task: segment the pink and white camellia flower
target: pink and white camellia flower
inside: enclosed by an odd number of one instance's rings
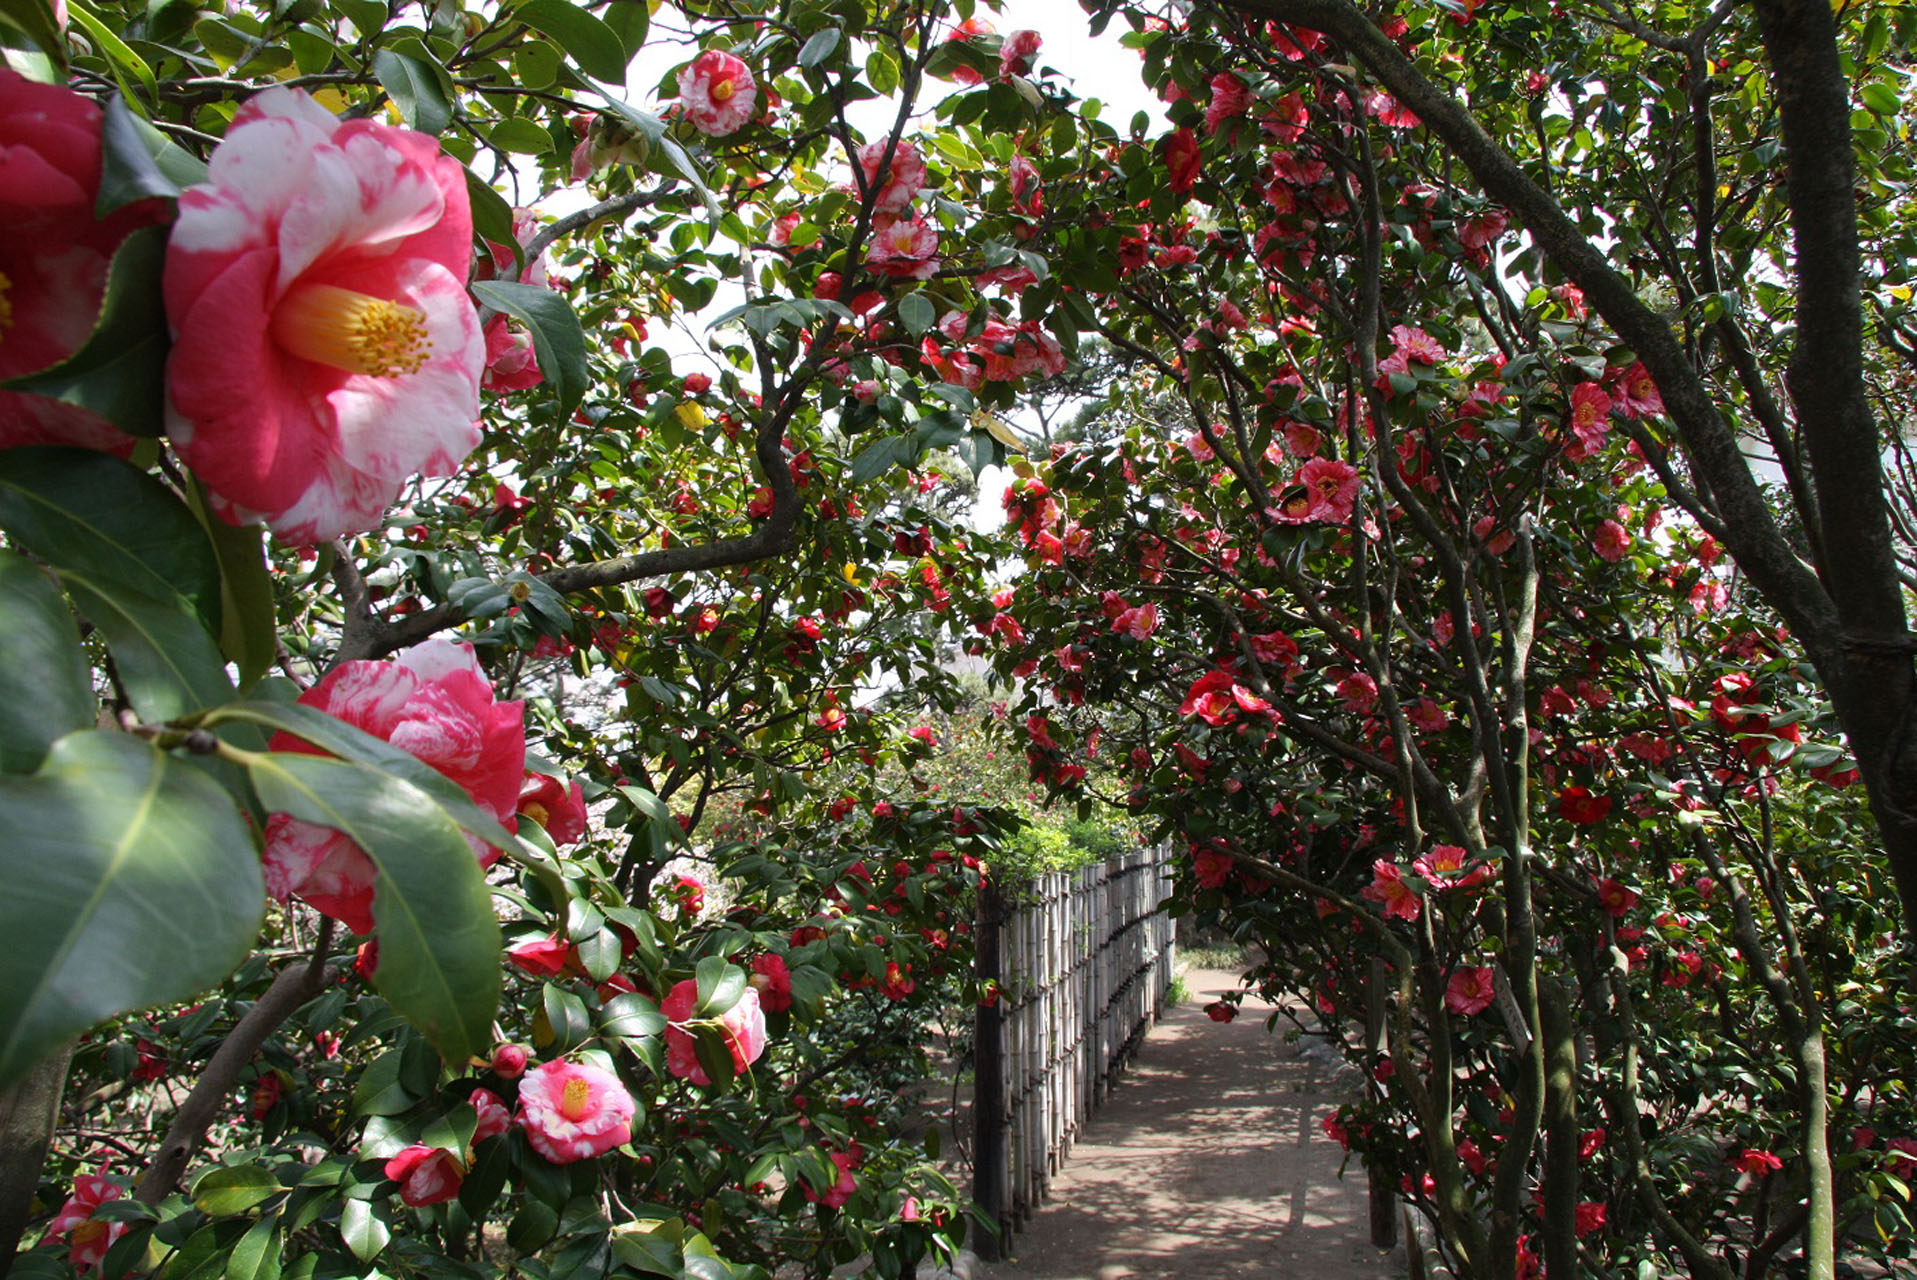
[[[94,208],[102,167],[101,110],[93,100],[62,86],[35,83],[0,63],[0,225],[7,233],[0,237],[0,380],[39,371],[71,356],[91,334],[102,301],[111,256],[130,232],[158,218],[158,202],[140,202],[96,222]],[[127,454],[136,441],[88,410],[29,393],[0,391],[0,448],[38,444],[65,444]]]
[[[939,269],[937,230],[917,217],[901,217],[882,221],[875,220],[872,237],[867,253],[866,266],[876,274],[909,279],[926,280]]]
[[[723,136],[734,132],[752,118],[756,100],[756,85],[749,68],[735,55],[717,50],[706,50],[677,73],[677,81],[682,109],[687,119],[701,132],[710,136]]]
[[[451,1200],[459,1194],[464,1172],[456,1158],[446,1150],[414,1144],[387,1160],[383,1170],[385,1177],[399,1183],[401,1202],[413,1207],[422,1207]]]
[[[520,1125],[534,1149],[553,1164],[566,1164],[600,1155],[630,1141],[635,1104],[630,1093],[614,1073],[592,1065],[559,1060],[545,1063],[525,1075],[519,1087]]]
[[[680,1025],[692,1021],[698,1002],[697,982],[689,979],[678,982],[659,1008],[670,1021],[665,1031],[668,1056],[668,1069],[674,1076],[689,1079],[695,1084],[706,1085],[713,1083],[698,1061],[693,1033]],[[744,1072],[764,1053],[767,1041],[766,1029],[758,990],[749,984],[737,1002],[717,1019],[733,1061],[735,1071]]]
[[[450,473],[478,442],[478,386],[486,348],[465,285],[471,262],[471,221],[463,168],[426,135],[366,120],[341,121],[299,91],[274,87],[247,101],[210,159],[209,182],[181,195],[162,285],[175,342],[168,363],[168,431],[179,454],[211,489],[220,515],[235,522],[262,518],[285,539],[309,543],[372,528],[410,475]]]
[[[96,1174],[76,1176],[73,1193],[47,1228],[48,1239],[65,1235],[69,1244],[69,1261],[76,1271],[84,1273],[99,1264],[112,1244],[129,1227],[129,1223],[96,1219],[92,1216],[101,1204],[124,1197],[125,1189],[104,1177]]]
[[[512,821],[524,772],[524,733],[521,701],[497,702],[470,646],[433,638],[386,661],[343,662],[299,699],[414,755],[463,787],[481,809],[505,823]],[[332,829],[278,814],[268,818],[263,853],[267,890],[281,900],[294,895],[358,933],[372,932],[375,867],[358,845]],[[272,750],[317,753],[317,749],[292,735],[278,734],[270,745]],[[468,836],[481,866],[490,866],[499,853]]]
[[[875,191],[872,202],[874,210],[895,214],[903,212],[926,183],[927,168],[922,155],[913,144],[901,139],[892,145],[888,164],[886,155],[888,144],[885,140],[870,143],[858,149],[856,157],[867,191]],[[882,166],[885,171],[884,183],[878,181]]]

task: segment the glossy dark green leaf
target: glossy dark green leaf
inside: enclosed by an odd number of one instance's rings
[[[16,554],[0,549],[0,773],[28,773],[36,770],[55,741],[66,734],[92,725],[97,704],[79,634],[65,601],[42,569]]]
[[[193,1183],[191,1198],[196,1208],[211,1216],[230,1216],[244,1213],[280,1193],[283,1189],[272,1173],[257,1165],[216,1166],[203,1174]]]
[[[475,233],[490,243],[507,247],[514,253],[515,261],[523,267],[523,247],[518,244],[513,228],[514,214],[511,206],[498,191],[479,177],[468,167],[465,173]]]
[[[922,335],[931,329],[936,320],[935,310],[931,302],[917,292],[906,295],[898,301],[898,313],[900,321],[913,336]]]
[[[0,387],[40,396],[87,410],[133,436],[158,436],[163,428],[163,378],[169,338],[159,285],[166,237],[164,228],[148,227],[131,234],[114,254],[99,315],[88,339],[70,356],[49,368],[6,380]]]
[[[560,416],[569,416],[586,392],[589,374],[584,336],[578,317],[564,297],[545,286],[500,281],[474,282],[473,293],[483,304],[524,323],[531,335],[541,370],[558,399]]]
[[[8,890],[0,902],[0,1041],[0,1087],[17,1078],[57,1044],[112,1015],[188,997],[219,980],[244,958],[256,937],[264,907],[264,886],[254,840],[232,801],[205,773],[125,734],[84,730],[59,739],[36,774],[0,778],[0,874]]]
[[[66,42],[61,32],[49,0],[0,0],[0,27],[11,27],[25,36],[63,72],[66,66]]]
[[[552,152],[554,148],[552,134],[530,119],[515,116],[506,118],[493,125],[488,131],[490,142],[503,150],[524,155],[540,155]]]
[[[122,585],[196,613],[210,632],[220,624],[220,571],[217,555],[199,521],[172,491],[147,473],[117,458],[90,450],[38,447],[8,450],[0,475],[0,526],[46,563],[106,587]]]
[[[278,1280],[281,1269],[282,1243],[278,1232],[279,1226],[276,1216],[269,1214],[256,1223],[238,1243],[229,1257],[224,1274],[225,1280]]]
[[[122,94],[108,97],[102,116],[102,174],[95,206],[96,216],[103,218],[126,205],[146,198],[175,199],[185,187],[206,180],[206,163],[173,142],[129,107]]]
[[[556,41],[568,53],[579,68],[597,79],[615,84],[623,82],[630,51],[617,33],[596,16],[564,0],[528,0],[513,11],[516,18]]]
[[[434,136],[447,128],[452,118],[452,105],[442,88],[436,70],[416,57],[389,49],[380,50],[373,58],[374,73],[410,128]]]
[[[719,956],[707,956],[696,965],[695,975],[698,1000],[693,1014],[698,1018],[716,1017],[730,1010],[738,1001],[746,989],[747,981],[744,972]]]
[[[617,996],[606,1004],[600,1016],[600,1030],[603,1035],[620,1038],[641,1039],[661,1034],[668,1022],[652,1000],[644,995],[629,992]]]
[[[195,485],[192,504],[217,558],[221,576],[221,618],[220,647],[225,657],[239,668],[241,690],[249,689],[271,670],[277,654],[276,604],[272,579],[266,561],[264,530],[257,526],[232,526],[210,510],[203,487]]]
[[[450,1061],[462,1061],[488,1047],[500,989],[500,936],[484,877],[459,826],[427,794],[405,780],[353,762],[299,754],[263,754],[248,760],[248,773],[264,808],[342,832],[360,846],[377,869],[373,914],[381,953],[375,981],[382,995]]]
[[[813,69],[830,57],[838,48],[842,39],[840,31],[835,27],[827,26],[812,34],[806,41],[798,54],[798,63],[802,68]]]
[[[233,693],[218,646],[196,617],[167,602],[123,586],[104,585],[75,573],[61,571],[60,578],[80,612],[99,629],[114,659],[115,674],[140,718],[147,723],[164,723],[230,700]]]
[[[603,10],[602,19],[619,37],[630,61],[643,47],[649,32],[650,6],[647,0],[615,0]]]
[[[363,1262],[368,1262],[385,1248],[392,1234],[385,1206],[374,1206],[370,1201],[362,1199],[348,1199],[342,1207],[340,1222],[341,1236],[356,1258]]]

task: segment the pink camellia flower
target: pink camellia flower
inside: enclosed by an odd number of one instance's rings
[[[1495,1001],[1495,970],[1489,966],[1473,966],[1465,965],[1455,970],[1449,979],[1444,997],[1445,1008],[1466,1016],[1473,1016],[1487,1008]]]
[[[576,779],[567,784],[546,774],[527,774],[516,804],[517,813],[539,823],[557,845],[575,843],[584,837],[588,817],[580,782]]]
[[[1248,85],[1237,75],[1228,70],[1213,76],[1210,82],[1211,96],[1205,114],[1206,131],[1210,134],[1217,134],[1225,123],[1245,115],[1249,108],[1251,97]]]
[[[1035,217],[1041,214],[1044,208],[1040,173],[1035,164],[1028,158],[1020,154],[1013,156],[1007,171],[1007,180],[1014,210],[1022,214]]]
[[[1360,477],[1354,465],[1334,459],[1315,457],[1306,460],[1293,481],[1303,488],[1303,508],[1295,516],[1288,502],[1281,510],[1281,517],[1289,522],[1323,522],[1341,524],[1350,521],[1358,492]]]
[[[739,129],[753,116],[756,100],[756,85],[749,68],[735,55],[717,50],[706,50],[677,73],[677,81],[682,108],[687,119],[701,132],[710,136],[725,136]]]
[[[1610,563],[1617,563],[1631,547],[1631,534],[1615,520],[1607,519],[1601,522],[1593,538],[1593,548],[1600,557]]]
[[[1409,921],[1417,918],[1421,909],[1421,901],[1412,886],[1404,881],[1400,867],[1390,861],[1379,859],[1374,862],[1374,878],[1372,883],[1362,890],[1361,896],[1367,900],[1379,904],[1385,917]]]
[[[1566,450],[1566,456],[1574,461],[1581,461],[1595,454],[1602,448],[1609,430],[1608,416],[1613,407],[1612,399],[1597,383],[1585,382],[1574,388],[1570,400],[1569,428],[1573,438]]]
[[[697,982],[688,978],[677,983],[660,1006],[660,1011],[670,1020],[665,1032],[670,1073],[698,1085],[713,1083],[698,1061],[693,1033],[679,1025],[693,1020],[698,1001]],[[737,1003],[717,1018],[736,1071],[743,1072],[763,1054],[768,1041],[758,989],[749,984]]]
[[[814,1192],[810,1185],[801,1180],[800,1187],[807,1201],[841,1209],[857,1190],[857,1183],[852,1171],[861,1164],[862,1154],[855,1142],[849,1152],[829,1152],[829,1159],[839,1172],[839,1177],[834,1187],[822,1194]]]
[[[524,728],[521,702],[497,702],[470,646],[433,638],[386,661],[353,661],[340,664],[298,699],[416,756],[462,787],[483,811],[506,823],[513,815],[524,770]],[[268,891],[281,900],[294,895],[358,933],[371,932],[375,868],[363,851],[346,836],[329,828],[277,814],[268,819],[262,856]],[[319,753],[318,749],[292,735],[276,734],[269,747],[275,751]],[[499,853],[468,835],[481,866],[490,866]]]
[[[124,1197],[124,1189],[103,1176],[82,1174],[75,1178],[73,1194],[48,1226],[47,1238],[66,1236],[69,1246],[69,1261],[76,1271],[84,1273],[99,1264],[112,1244],[126,1229],[129,1223],[94,1219],[93,1213],[101,1204]]]
[[[947,37],[945,43],[967,43],[981,36],[992,34],[995,29],[987,19],[974,17],[959,23]],[[953,66],[949,74],[950,79],[967,86],[981,84],[982,78],[976,70],[967,64],[960,63]]]
[[[520,1078],[527,1069],[530,1056],[528,1050],[522,1045],[510,1043],[503,1043],[495,1047],[491,1059],[491,1068],[501,1079],[512,1080]]]
[[[748,981],[752,988],[757,991],[763,1012],[778,1013],[789,1010],[793,1005],[792,980],[785,958],[777,954],[765,953],[752,960],[752,974]]]
[[[510,1129],[512,1121],[511,1112],[497,1095],[485,1088],[478,1088],[468,1098],[468,1102],[474,1107],[477,1117],[473,1140],[475,1144],[503,1134]]]
[[[37,371],[70,357],[90,335],[102,301],[111,255],[130,232],[158,217],[158,202],[141,202],[96,222],[93,211],[102,167],[101,110],[93,100],[63,86],[35,83],[0,63],[0,225],[7,229],[0,241],[0,380]],[[37,444],[67,444],[126,455],[135,441],[87,410],[24,392],[0,391],[0,448]]]
[[[386,1161],[384,1168],[385,1177],[399,1183],[402,1202],[415,1208],[451,1200],[458,1195],[465,1172],[454,1156],[446,1150],[414,1144]]]
[[[543,938],[532,939],[507,948],[504,955],[515,965],[536,977],[552,977],[580,968],[577,947],[558,932]]]
[[[1608,375],[1615,407],[1619,413],[1628,418],[1635,418],[1648,414],[1663,414],[1665,410],[1660,391],[1643,363],[1639,361],[1621,370],[1611,371]]]
[[[939,269],[937,230],[917,217],[902,217],[883,222],[875,221],[865,263],[873,273],[899,278],[926,280]]]
[[[299,91],[273,87],[246,102],[211,157],[208,183],[183,193],[167,253],[163,290],[174,341],[167,369],[168,430],[176,449],[212,491],[219,514],[234,522],[262,518],[285,539],[310,543],[372,528],[410,475],[450,473],[478,442],[478,387],[486,346],[465,286],[471,259],[471,221],[463,168],[426,135],[366,120],[340,121]]]
[[[557,1060],[545,1063],[524,1075],[519,1088],[519,1123],[536,1152],[554,1164],[566,1164],[597,1156],[629,1142],[635,1105],[632,1095],[614,1073],[588,1064]]]
[[[1042,45],[1042,36],[1034,30],[1022,29],[1014,31],[1004,38],[1000,51],[1000,78],[1005,79],[1017,75],[1028,75],[1033,61]]]
[[[926,183],[927,169],[922,155],[912,143],[901,139],[890,145],[885,139],[860,147],[856,155],[865,190],[872,193],[872,209],[897,216],[905,210]],[[889,144],[892,149],[888,164],[886,152]],[[883,168],[884,181],[879,180]]]
[[[483,331],[486,345],[482,387],[495,393],[531,389],[544,381],[530,334],[515,321],[502,314],[488,321]],[[511,247],[488,241],[488,251],[480,256],[473,271],[475,280],[492,279],[510,268],[516,255]],[[528,246],[540,230],[537,217],[531,209],[518,209],[514,211],[513,233],[520,246]],[[545,285],[549,283],[548,267],[543,253],[528,260],[516,279],[524,284]]]

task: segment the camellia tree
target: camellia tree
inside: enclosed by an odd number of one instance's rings
[[[1908,977],[1890,904],[1909,901],[1897,786],[1908,655],[1888,456],[1904,408],[1896,206],[1875,221],[1886,279],[1879,325],[1862,330],[1857,186],[1902,173],[1895,61],[1906,35],[1889,15],[1763,5],[1752,12],[1443,6],[1375,15],[1344,4],[1257,3],[1148,15],[1118,10],[1175,127],[1112,152],[1107,181],[1128,203],[1085,208],[1057,261],[1130,369],[1083,424],[1094,439],[1025,472],[1005,496],[1032,574],[979,619],[1024,695],[1017,709],[1034,779],[1076,793],[1093,754],[1130,761],[1129,804],[1191,840],[1190,908],[1269,949],[1259,979],[1305,998],[1376,1083],[1340,1131],[1430,1222],[1454,1272],[1487,1276],[1625,1268],[1722,1276],[1793,1264],[1829,1276],[1842,1256],[1908,1257],[1909,1102],[1902,1065],[1884,1069]],[[1879,818],[1882,845],[1835,834],[1868,829],[1853,782]]]

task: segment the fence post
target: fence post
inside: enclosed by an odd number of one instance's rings
[[[1000,1260],[1002,1234],[1008,1230],[1006,1210],[1007,1157],[1005,1128],[1007,1096],[1003,1041],[1001,936],[1004,908],[996,880],[989,880],[980,888],[978,914],[974,933],[976,971],[982,988],[998,996],[977,1009],[974,1056],[975,1080],[973,1106],[974,1146],[974,1199],[996,1230],[981,1234],[975,1251],[986,1261]]]
[[[1397,1241],[1397,1205],[1396,1192],[1387,1174],[1376,1166],[1368,1170],[1370,1235],[1373,1245],[1383,1250],[1393,1247]],[[1365,1042],[1367,1069],[1375,1067],[1378,1056],[1386,1050],[1386,974],[1383,959],[1373,958],[1370,963],[1365,990],[1366,1013]]]

